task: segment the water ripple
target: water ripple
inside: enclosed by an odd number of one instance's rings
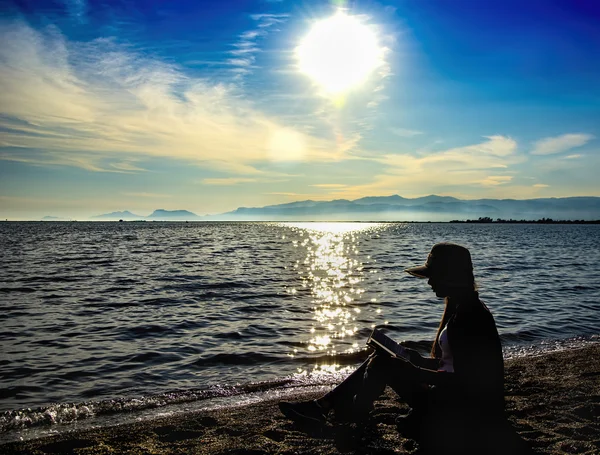
[[[170,403],[166,395],[178,389],[174,399],[195,399],[218,384],[234,384],[313,374],[336,375],[365,358],[364,342],[373,327],[379,327],[423,353],[428,352],[443,309],[443,302],[434,298],[424,280],[415,280],[401,270],[423,262],[433,242],[453,241],[471,248],[481,296],[493,312],[508,355],[538,352],[529,346],[547,346],[566,338],[600,334],[600,225],[489,225],[365,223],[0,223],[0,318],[2,322],[0,366],[0,410],[7,410],[2,425],[17,426],[25,422],[66,421],[95,413],[99,409],[125,409]],[[29,413],[16,410],[28,407],[37,408]]]

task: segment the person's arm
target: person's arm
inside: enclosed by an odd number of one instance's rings
[[[452,385],[456,384],[457,378],[456,374],[442,371],[437,371],[438,363],[438,359],[427,359],[419,356],[424,362],[433,361],[435,369],[429,369],[401,359],[392,357],[387,357],[388,361],[393,362],[398,370],[405,372],[402,374],[408,374],[413,378],[415,382],[431,385],[441,386]]]
[[[430,370],[437,370],[439,366],[440,360],[436,358],[427,358],[420,355],[416,350],[409,348],[403,347],[408,351],[410,355],[410,362],[414,365],[418,367]]]
[[[439,367],[440,363],[440,360],[436,358],[427,358],[419,356],[418,362],[414,364],[423,369],[436,371]]]
[[[415,374],[418,381],[419,382],[431,385],[440,386],[450,386],[456,384],[456,377],[455,373],[434,370],[423,368],[415,367],[416,369]]]

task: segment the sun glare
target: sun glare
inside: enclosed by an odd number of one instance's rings
[[[374,31],[360,20],[359,16],[352,16],[339,11],[334,15],[315,24],[296,49],[296,55],[300,70],[311,78],[329,94],[340,94],[358,86],[365,82],[369,76],[383,61],[383,48],[379,47],[377,37]]]

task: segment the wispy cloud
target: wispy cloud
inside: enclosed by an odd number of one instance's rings
[[[237,66],[246,68],[251,67],[255,59],[251,58],[233,58],[228,60],[227,59],[227,63],[233,66]]]
[[[129,174],[136,172],[145,170],[126,163],[115,162],[106,164],[107,159],[100,155],[94,155],[81,153],[77,155],[72,155],[61,153],[46,152],[40,155],[38,151],[30,151],[23,147],[24,150],[10,153],[0,153],[0,161],[10,161],[45,167],[60,166],[76,167],[94,172],[99,172]],[[3,144],[0,141],[0,150]],[[12,147],[19,147],[19,144]]]
[[[498,186],[511,182],[512,176],[508,171],[511,166],[524,160],[517,153],[517,142],[509,136],[487,136],[485,141],[471,145],[449,149],[424,156],[416,156],[409,154],[385,155],[381,157],[369,157],[368,159],[378,161],[384,165],[385,172],[375,176],[371,183],[343,188],[337,193],[341,197],[352,198],[356,197],[396,193],[411,196],[419,196],[433,192],[445,193],[462,191],[466,188],[475,191]],[[506,168],[506,174],[498,173]]]
[[[313,184],[312,187],[325,188],[343,188],[349,186],[345,184]]]
[[[252,19],[258,22],[258,27],[262,29],[269,28],[274,25],[284,23],[288,19],[289,15],[287,14],[280,14],[264,13],[259,14],[255,14],[251,15]]]
[[[409,138],[424,134],[420,131],[401,128],[390,128],[390,132],[391,132],[396,135],[402,137],[407,137]]]
[[[22,23],[4,23],[0,24],[0,124],[4,131],[0,140],[0,158],[37,164],[76,166],[93,171],[138,172],[144,170],[136,161],[149,156],[158,156],[196,162],[207,168],[240,175],[260,174],[255,164],[276,161],[336,161],[344,158],[353,143],[313,136],[302,130],[297,130],[255,109],[239,95],[235,87],[189,76],[179,67],[146,57],[118,45],[111,39],[100,39],[86,43],[70,43],[55,27],[37,31]]]
[[[533,149],[532,154],[537,155],[545,155],[562,153],[577,147],[583,146],[592,140],[594,136],[590,134],[578,133],[573,134],[564,134],[560,136],[544,138],[536,142]]]
[[[234,48],[228,52],[231,57],[226,60],[227,64],[233,67],[232,71],[235,75],[235,80],[240,81],[254,69],[259,68],[255,64],[257,53],[262,52],[258,44],[259,40],[267,36],[273,27],[277,24],[283,23],[288,19],[289,15],[285,14],[254,14],[250,16],[252,20],[256,22],[256,28],[246,31],[239,36],[237,41],[233,45]]]
[[[85,0],[61,0],[67,9],[69,13],[72,18],[79,22],[85,22],[86,17],[87,3]]]
[[[155,193],[143,192],[124,192],[123,195],[128,196],[144,198],[149,198],[153,199],[160,198],[171,198],[172,196],[173,195]]]
[[[321,200],[325,201],[331,199],[331,195],[324,193],[311,193],[289,192],[268,192],[262,194],[269,195],[284,196],[289,198],[292,200],[306,200],[321,201]]]
[[[110,165],[111,167],[122,171],[137,172],[142,172],[146,171],[146,170],[135,165],[129,162],[117,162],[115,163],[111,163]]]
[[[545,184],[534,184],[533,187],[536,188],[546,188],[550,186],[546,184]]]
[[[510,176],[487,176],[486,178],[481,180],[477,182],[483,186],[496,186],[505,184],[509,183],[512,179],[514,177]]]
[[[225,186],[237,185],[243,183],[253,183],[259,180],[252,178],[236,178],[232,177],[230,178],[212,178],[202,179],[201,183],[208,185]]]

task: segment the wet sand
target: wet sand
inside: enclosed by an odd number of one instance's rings
[[[201,412],[106,428],[71,432],[46,438],[0,446],[0,454],[56,454],[60,453],[93,454],[230,454],[253,455],[276,454],[408,454],[439,453],[434,449],[425,450],[426,442],[419,443],[402,435],[396,428],[395,417],[408,411],[406,406],[396,400],[394,393],[388,389],[365,424],[328,425],[321,429],[298,428],[280,414],[275,401],[207,412]],[[489,446],[478,453],[519,454],[600,454],[600,345],[591,345],[585,348],[508,361],[506,365],[506,425],[493,429],[483,436],[481,431],[466,429],[467,439],[482,439]],[[440,441],[445,455],[460,441],[447,439]],[[311,397],[305,394],[295,398],[304,399]]]

